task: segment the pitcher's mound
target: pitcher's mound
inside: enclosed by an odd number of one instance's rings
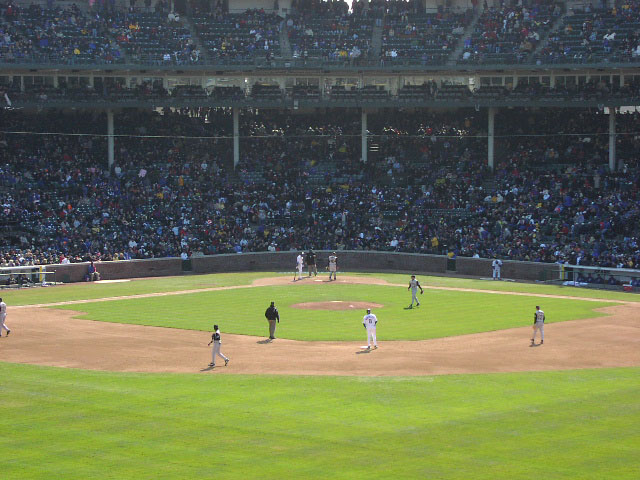
[[[324,302],[305,302],[291,305],[292,308],[302,309],[323,310],[354,310],[372,308],[381,308],[385,305],[368,302],[346,301],[326,301]]]

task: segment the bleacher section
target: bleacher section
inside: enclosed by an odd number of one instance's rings
[[[551,27],[554,17],[561,14],[553,2],[542,2],[533,8],[529,8],[521,6],[512,6],[490,7],[484,10],[470,38],[465,39],[463,52],[459,60],[460,63],[488,64],[503,64],[526,63],[541,39],[544,37]]]
[[[21,6],[10,4],[0,8],[0,63],[114,64],[123,63],[151,65],[234,64],[264,63],[264,59],[309,60],[331,64],[342,63],[390,67],[400,64],[432,66],[450,63],[477,65],[640,62],[640,1],[626,1],[607,8],[588,6],[566,11],[566,4],[543,0],[528,6],[518,5],[489,6],[481,11],[471,34],[465,33],[474,18],[473,10],[451,10],[440,6],[437,12],[413,11],[399,3],[377,4],[365,11],[360,3],[355,12],[346,12],[325,2],[315,2],[310,9],[289,10],[286,17],[260,10],[248,10],[242,13],[202,13],[196,10],[193,14],[180,16],[165,10],[147,11],[143,8],[116,8],[87,10],[85,6],[43,8],[39,5]],[[280,41],[281,32],[287,35],[289,45],[284,59]]]
[[[157,64],[178,64],[199,63],[199,54],[192,40],[189,30],[180,23],[169,19],[163,13],[155,12],[129,12],[124,15],[117,16],[117,23],[113,25],[111,30],[120,45],[134,62]]]
[[[440,65],[445,63],[448,57],[456,47],[465,29],[468,25],[472,17],[471,11],[457,14],[446,11],[441,13],[425,14],[410,17],[403,14],[387,15],[382,40],[382,55],[385,60],[395,61],[405,59],[416,59],[426,65]]]
[[[280,55],[280,44],[279,35],[281,18],[273,14],[267,14],[261,11],[253,10],[249,10],[240,14],[228,14],[220,17],[212,16],[196,16],[192,20],[196,30],[209,58],[214,61],[230,62],[247,60],[268,55],[276,57]]]
[[[640,58],[639,42],[640,18],[638,12],[640,8],[640,2],[625,2],[611,9],[599,9],[575,10],[563,18],[561,26],[549,39],[548,43],[535,59],[543,63],[625,62],[636,61]]]
[[[321,58],[333,61],[343,61],[358,58],[367,58],[370,54],[373,25],[373,19],[365,18],[353,15],[327,15],[295,15],[290,17],[292,24],[288,29],[289,41],[291,45],[294,58]]]

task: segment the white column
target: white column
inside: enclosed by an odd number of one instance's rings
[[[365,109],[362,109],[361,118],[361,157],[363,162],[367,164],[368,150],[367,125],[367,113]]]
[[[609,167],[611,172],[614,172],[616,169],[616,120],[615,107],[610,107],[609,110]]]
[[[114,117],[113,112],[110,108],[109,110],[107,110],[108,148],[108,165],[110,171],[113,168],[114,164]]]
[[[234,170],[239,162],[239,108],[233,108],[233,148]]]
[[[488,165],[493,172],[494,168],[494,134],[495,112],[495,107],[489,107],[488,112],[488,152],[487,150],[488,158]]]

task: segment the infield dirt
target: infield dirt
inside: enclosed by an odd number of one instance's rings
[[[361,375],[366,376],[424,375],[554,370],[587,368],[640,366],[640,304],[626,303],[600,309],[609,316],[550,324],[545,327],[545,342],[543,346],[529,347],[531,328],[527,327],[422,341],[381,341],[379,350],[368,352],[361,349],[362,342],[307,342],[226,334],[223,339],[222,351],[232,359],[228,367],[220,366],[213,370],[217,374]],[[9,307],[8,323],[13,330],[10,337],[0,339],[0,361],[109,371],[194,373],[212,371],[205,366],[210,362],[209,332],[90,321],[73,318],[78,312],[48,308],[42,306]],[[381,279],[343,276],[338,283],[367,283],[386,284]],[[290,280],[278,277],[256,281],[254,285],[292,284]],[[484,292],[502,294],[507,292]]]

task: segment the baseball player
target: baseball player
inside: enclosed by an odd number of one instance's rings
[[[302,252],[297,256],[296,261],[296,263],[298,279],[302,279],[302,273],[304,261],[304,252]],[[294,281],[296,281],[296,276],[294,273]]]
[[[367,343],[368,341],[367,349],[371,349],[372,340],[374,345],[374,349],[378,349],[376,333],[377,319],[376,315],[371,313],[371,309],[367,309],[367,314],[363,318],[363,324],[367,332]]]
[[[7,306],[6,305],[6,304],[1,297],[0,300],[0,338],[2,333],[2,329],[6,330],[6,336],[10,335],[11,330],[9,329],[5,323]]]
[[[308,269],[308,274],[310,278],[313,270],[314,276],[317,276],[317,272],[316,261],[317,256],[313,250],[312,249],[307,252],[306,259],[306,261]]]
[[[502,260],[495,258],[492,262],[493,276],[493,280],[501,280],[501,268],[503,263]]]
[[[220,356],[224,361],[226,367],[229,362],[229,358],[220,352],[221,340],[220,331],[218,325],[214,325],[214,331],[211,338],[212,338],[208,345],[209,347],[213,342],[212,355],[212,362],[208,365],[211,367],[215,367],[216,356]]]
[[[412,298],[411,305],[408,307],[411,309],[415,300],[417,306],[421,305],[417,297],[418,288],[423,295],[424,291],[420,284],[415,275],[412,275],[408,288],[409,291],[410,289],[412,294]]]
[[[330,281],[332,280],[332,274],[333,276],[333,280],[337,280],[336,276],[337,268],[337,257],[336,252],[332,252],[332,253],[328,258],[329,282]]]
[[[536,311],[534,314],[533,333],[533,337],[531,340],[531,346],[535,345],[535,339],[537,331],[540,331],[541,340],[540,344],[542,345],[544,342],[544,327],[545,315],[543,311],[541,310],[539,306],[536,306]]]

